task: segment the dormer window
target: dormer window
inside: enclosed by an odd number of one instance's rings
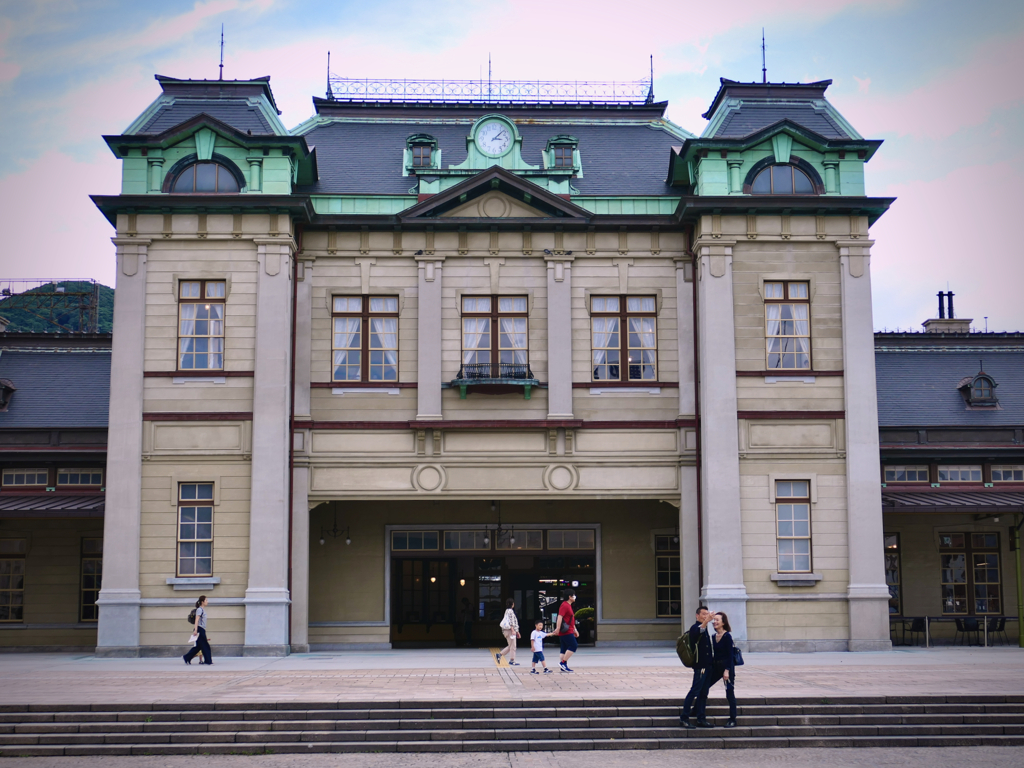
[[[238,193],[240,189],[240,184],[234,173],[224,165],[216,162],[197,162],[185,167],[176,177],[171,188],[172,193]]]
[[[440,154],[437,149],[437,139],[427,134],[416,134],[408,137],[406,151],[406,167],[410,169],[427,169],[439,167],[440,159]]]
[[[808,174],[794,165],[788,164],[775,164],[761,170],[751,183],[750,194],[757,195],[812,195],[816,194],[815,186]]]
[[[14,393],[17,389],[12,381],[0,378],[0,412],[6,412],[8,409]]]
[[[998,386],[992,377],[983,371],[979,371],[977,375],[970,377],[966,377],[960,381],[957,387],[969,407],[998,407],[998,400],[995,394],[995,390]]]
[[[578,165],[577,154],[578,141],[575,136],[565,135],[559,135],[549,139],[546,149],[547,168],[575,169]]]

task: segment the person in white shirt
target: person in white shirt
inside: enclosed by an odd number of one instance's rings
[[[503,634],[507,641],[507,646],[499,652],[495,654],[497,664],[500,664],[502,655],[509,655],[508,666],[519,666],[515,659],[516,653],[517,641],[520,637],[519,627],[514,608],[515,604],[513,598],[508,598],[506,602],[506,611],[500,625]]]
[[[551,674],[552,670],[547,667],[543,651],[543,640],[551,634],[543,631],[544,619],[537,619],[535,626],[535,630],[530,633],[531,644],[533,655],[531,669],[531,674],[540,674],[535,667],[539,661],[542,665],[544,674]]]

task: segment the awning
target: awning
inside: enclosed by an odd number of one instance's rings
[[[984,512],[1024,512],[1024,492],[1002,491],[967,491],[941,490],[912,492],[888,489],[882,489],[883,512],[918,512],[925,511],[979,513]]]
[[[103,518],[105,505],[105,494],[86,494],[50,493],[23,494],[0,493],[0,518]]]

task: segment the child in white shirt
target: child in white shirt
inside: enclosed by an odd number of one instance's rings
[[[531,674],[540,674],[536,669],[536,665],[538,661],[542,664],[544,674],[549,674],[553,671],[548,669],[546,663],[543,651],[543,644],[544,638],[548,637],[550,633],[544,633],[543,628],[544,623],[542,619],[538,619],[535,624],[535,629],[530,636],[533,655],[531,669]]]

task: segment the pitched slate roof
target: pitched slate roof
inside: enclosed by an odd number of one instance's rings
[[[299,193],[326,194],[407,194],[417,185],[415,177],[402,175],[403,150],[410,134],[428,133],[437,139],[443,168],[462,163],[467,158],[466,138],[470,131],[470,124],[449,124],[336,121],[315,126],[304,134],[308,144],[316,147],[320,180],[316,184],[295,189]],[[666,184],[666,166],[671,146],[680,144],[681,139],[660,127],[644,125],[516,124],[523,138],[522,155],[525,162],[542,168],[542,154],[549,138],[561,134],[571,134],[579,140],[583,176],[572,180],[572,185],[584,195],[678,195],[679,191]]]
[[[214,99],[208,100],[187,99],[169,102],[160,106],[152,117],[137,133],[144,134],[158,134],[203,113],[215,118],[243,132],[251,131],[255,135],[274,135],[274,131],[262,114],[258,107],[249,105],[243,100]]]
[[[716,138],[743,138],[774,124],[787,119],[826,138],[833,139],[853,139],[824,108],[816,108],[812,103],[775,103],[769,102],[761,104],[744,102],[737,108],[728,113],[719,127],[714,132],[711,137]]]
[[[0,377],[11,381],[16,388],[7,411],[0,413],[0,429],[19,428],[42,428],[107,427],[111,360],[110,350],[104,349],[84,350],[3,350],[0,354]]]
[[[891,350],[876,349],[876,373],[879,419],[879,426],[1024,426],[1024,349],[1016,347],[1008,351],[990,348],[982,349],[940,351],[931,347],[921,351],[910,349]],[[983,362],[984,370],[998,385],[996,392],[1000,408],[968,408],[957,387],[964,377],[972,377],[979,372],[979,359]]]

